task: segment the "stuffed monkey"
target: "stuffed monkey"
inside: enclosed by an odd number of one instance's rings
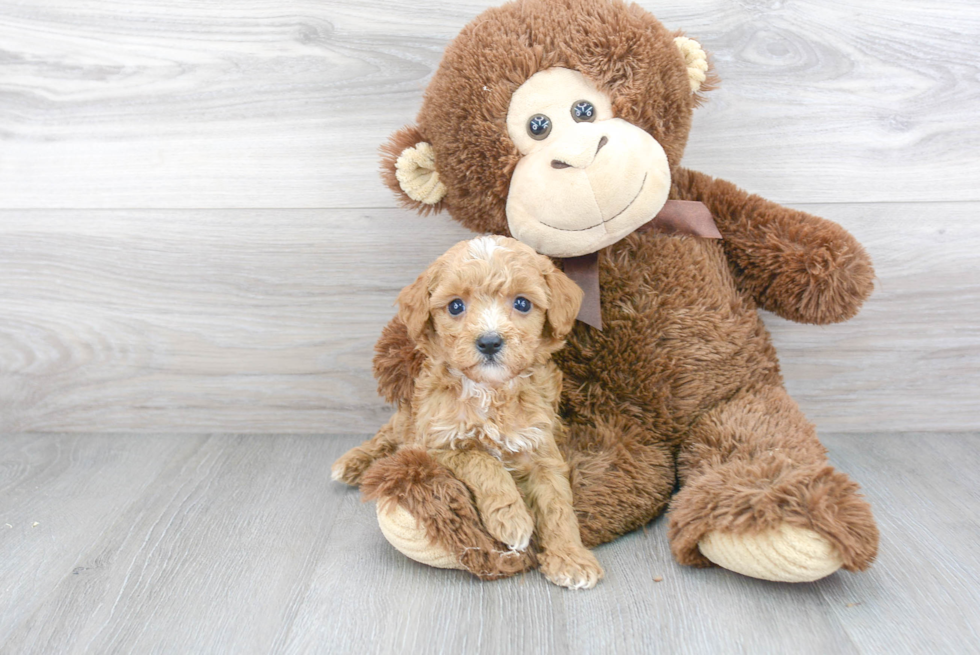
[[[852,318],[872,291],[874,272],[864,248],[838,224],[748,194],[730,183],[681,166],[693,112],[715,80],[699,43],[669,30],[644,9],[615,0],[520,0],[483,12],[449,46],[428,87],[415,125],[395,133],[383,150],[383,176],[405,206],[421,212],[444,211],[473,231],[515,236],[568,269],[585,259],[584,287],[596,282],[592,325],[580,321],[555,359],[564,373],[562,414],[570,429],[566,454],[583,541],[593,547],[637,528],[668,510],[670,547],[678,563],[697,566],[715,564],[749,576],[778,581],[812,581],[842,568],[855,572],[867,568],[877,554],[878,530],[856,483],[830,466],[812,425],[785,391],[776,354],[758,308],[801,323],[828,324]],[[506,576],[534,565],[533,553],[510,553],[483,530],[468,490],[444,469],[427,458],[390,451],[370,453],[345,479],[378,500],[379,520],[388,540],[409,556],[432,565],[463,568],[485,578]],[[378,342],[375,371],[382,394],[393,403],[409,398],[420,357],[403,325],[394,318]],[[709,214],[722,238],[712,240],[712,230],[647,229],[683,200]]]

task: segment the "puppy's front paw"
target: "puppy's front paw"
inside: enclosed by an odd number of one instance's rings
[[[487,530],[492,536],[505,544],[512,550],[523,551],[528,547],[534,528],[534,522],[523,501],[523,499],[493,508],[481,513],[484,524]]]
[[[374,458],[359,448],[353,448],[337,460],[331,467],[331,476],[333,480],[340,481],[352,486],[357,486],[366,470],[374,463]]]
[[[538,555],[539,568],[548,580],[554,584],[572,589],[589,589],[595,586],[604,575],[604,571],[593,554],[585,548],[578,548],[567,550],[554,550],[546,551]]]

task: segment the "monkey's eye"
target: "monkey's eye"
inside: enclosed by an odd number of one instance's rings
[[[528,121],[527,130],[529,135],[532,139],[539,140],[545,139],[551,131],[552,125],[550,119],[546,116],[542,114],[536,114]]]
[[[532,307],[532,303],[529,300],[521,296],[515,298],[513,305],[515,309],[522,313],[529,313]]]
[[[595,120],[595,108],[593,104],[586,100],[580,100],[573,104],[571,108],[571,112],[573,119],[577,122],[591,122]]]
[[[465,304],[462,300],[457,298],[453,300],[448,304],[447,309],[450,315],[457,316],[461,314],[465,309]]]

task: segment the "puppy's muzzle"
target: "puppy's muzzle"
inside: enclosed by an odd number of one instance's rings
[[[476,339],[475,344],[477,349],[488,361],[492,361],[498,352],[502,349],[504,342],[503,338],[497,333],[492,332],[483,334]]]

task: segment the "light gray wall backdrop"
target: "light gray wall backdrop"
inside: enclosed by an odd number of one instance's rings
[[[414,119],[425,86],[447,42],[490,2],[271,0],[203,3],[196,0],[0,0],[0,431],[371,432],[388,416],[369,372],[372,348],[399,289],[451,244],[470,235],[444,215],[421,218],[398,208],[377,175],[377,148],[391,132]],[[878,273],[877,291],[858,318],[836,327],[801,326],[766,315],[782,359],[789,389],[819,428],[836,431],[965,430],[980,426],[980,225],[980,6],[974,1],[642,1],[671,28],[682,28],[710,52],[722,83],[698,113],[684,163],[786,204],[817,213],[847,226],[871,251]]]

